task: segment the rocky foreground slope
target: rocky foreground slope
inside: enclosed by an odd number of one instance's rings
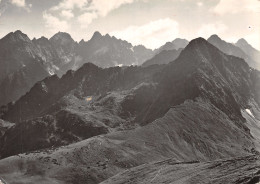
[[[54,75],[38,83],[25,95],[16,102],[2,109],[2,119],[17,123],[6,131],[0,140],[1,149],[0,172],[1,177],[10,183],[65,183],[124,183],[173,183],[214,183],[245,183],[259,181],[257,170],[259,166],[258,156],[259,146],[257,139],[258,129],[260,99],[259,94],[260,75],[258,71],[251,68],[243,59],[225,54],[202,38],[198,38],[190,42],[177,59],[166,65],[155,65],[147,67],[135,67],[102,69],[92,64],[87,64],[75,72],[69,72],[60,79]],[[206,178],[208,172],[212,177]],[[16,142],[21,139],[20,145]]]
[[[198,183],[204,184],[209,183],[221,184],[225,183],[248,184],[255,184],[259,182],[260,174],[259,170],[260,168],[260,161],[258,156],[249,156],[247,157],[242,157],[231,159],[218,160],[213,162],[208,162],[200,163],[195,161],[187,162],[179,162],[175,160],[171,159],[166,160],[142,165],[131,169],[121,173],[101,183],[102,184],[120,184],[131,183],[156,184],[161,183],[170,184],[181,184],[185,183],[189,184]]]

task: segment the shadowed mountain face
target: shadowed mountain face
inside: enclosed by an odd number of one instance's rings
[[[4,121],[0,119],[0,136],[3,136],[7,129],[8,129],[15,124]]]
[[[216,35],[212,35],[212,36],[208,38],[208,42],[210,43],[219,49],[223,52],[229,55],[231,55],[239,57],[244,59],[249,65],[250,66],[254,68],[259,69],[258,65],[258,61],[251,57],[252,56],[248,53],[243,51],[243,49],[242,49],[234,44],[233,44],[226,42],[220,38]]]
[[[35,48],[31,40],[26,35],[19,31],[13,32],[15,33],[10,33],[6,36],[0,40],[0,90],[0,105],[3,105],[14,100],[16,100],[23,94],[29,90],[34,84],[36,82],[45,78],[49,74],[44,65],[44,61],[39,57],[39,50]]]
[[[163,64],[168,64],[170,62],[175,60],[180,54],[182,50],[183,49],[180,49],[176,50],[164,50],[159,53],[149,60],[148,60],[141,65],[144,66],[144,67],[156,64],[158,65]]]
[[[61,76],[71,69],[75,70],[82,66],[85,62],[91,62],[101,67],[110,67],[118,65],[124,65],[141,64],[146,60],[151,58],[154,52],[142,46],[136,46],[134,47],[129,43],[125,41],[117,39],[108,35],[104,36],[97,32],[93,35],[92,39],[87,42],[81,41],[79,44],[73,40],[69,34],[61,32],[58,33],[49,39],[43,37],[31,40],[24,34],[20,31],[17,31],[9,34],[0,40],[0,88],[5,90],[0,90],[0,105],[4,105],[10,102],[18,100],[23,95],[37,82],[44,79],[45,77],[56,74]]]
[[[66,144],[82,140],[93,136],[110,132],[132,128],[139,125],[135,120],[146,109],[152,99],[153,91],[156,85],[154,75],[160,71],[162,67],[148,67],[144,69],[140,67],[119,68],[121,67],[102,69],[90,63],[85,65],[76,72],[70,71],[60,79],[55,75],[44,80],[36,84],[26,95],[22,97],[13,105],[10,104],[7,111],[4,116],[4,119],[8,119],[18,124],[1,138],[2,151],[2,157],[22,152],[18,145],[24,145],[23,150],[26,151],[35,150],[41,148]],[[32,140],[30,138],[39,128],[42,133],[40,137]],[[29,135],[27,136],[23,135],[25,131]],[[26,131],[29,129],[35,131]],[[51,141],[50,136],[54,138]]]
[[[29,92],[14,103],[2,108],[3,120],[16,123],[0,138],[0,155],[7,158],[0,160],[0,175],[9,182],[34,183],[39,181],[43,183],[99,183],[103,181],[107,183],[124,183],[128,177],[134,183],[165,181],[165,175],[170,179],[166,182],[198,181],[197,172],[201,172],[206,179],[206,174],[216,170],[219,163],[226,174],[233,173],[237,180],[231,180],[231,175],[224,180],[219,179],[223,174],[217,175],[204,181],[220,183],[225,181],[229,183],[249,182],[254,180],[255,168],[259,166],[257,157],[244,157],[253,154],[258,154],[259,145],[255,140],[257,132],[252,133],[248,122],[253,123],[258,121],[259,115],[260,93],[260,78],[259,71],[250,68],[243,59],[225,54],[204,39],[198,38],[190,42],[181,53],[177,59],[165,65],[154,65],[146,67],[118,67],[103,69],[89,63],[84,65],[77,72],[69,71],[61,79],[55,75],[37,83]],[[241,175],[237,172],[233,172],[233,166],[242,167],[243,163],[252,170]],[[241,160],[220,161],[207,163],[203,162],[235,157],[242,156]],[[162,176],[154,179],[148,173],[162,172]],[[178,170],[184,178],[177,180],[173,170]],[[7,157],[28,151],[36,151],[30,153]],[[187,166],[187,161],[201,162]],[[143,176],[136,178],[132,173],[139,174]],[[161,160],[169,160],[172,165],[167,162],[160,163]],[[132,167],[132,171],[123,172]],[[228,168],[225,163],[232,164]],[[119,173],[120,175],[107,179]],[[159,167],[166,167],[161,171]],[[169,176],[167,171],[172,172]]]
[[[150,59],[149,59],[142,64],[144,67],[156,64],[158,65],[163,64],[167,64],[172,61],[176,59],[180,54],[184,47],[185,48],[188,44],[189,43],[187,40],[178,38],[171,42],[168,42],[164,45],[154,51],[154,53],[157,53]]]
[[[187,99],[193,99],[200,96],[209,100],[213,104],[226,113],[230,117],[235,120],[242,121],[243,119],[240,112],[240,108],[246,106],[248,100],[257,96],[257,93],[253,86],[252,77],[255,71],[250,69],[248,65],[241,59],[233,56],[229,56],[224,54],[215,47],[203,39],[199,38],[192,41],[190,43],[181,53],[179,57],[173,62],[169,63],[162,72],[161,76],[162,78],[156,92],[155,101],[144,116],[142,120],[143,123],[150,122],[158,117],[162,116],[172,106],[183,103]]]

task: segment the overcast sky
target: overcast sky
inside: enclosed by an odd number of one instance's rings
[[[96,30],[104,34],[108,33],[115,36],[126,40],[134,44],[142,44],[149,48],[156,48],[162,45],[167,41],[171,41],[178,37],[190,40],[199,36],[206,38],[213,34],[217,34],[222,38],[231,42],[235,42],[240,38],[244,38],[252,45],[259,50],[260,46],[260,0],[0,0],[0,38],[8,33],[19,29],[31,38],[44,36],[48,38],[59,31],[68,32],[77,41],[83,39],[88,40]]]

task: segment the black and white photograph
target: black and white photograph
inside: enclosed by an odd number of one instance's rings
[[[260,0],[0,0],[0,184],[260,184]]]

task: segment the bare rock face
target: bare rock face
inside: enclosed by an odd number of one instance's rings
[[[153,55],[153,51],[142,46],[134,46],[126,41],[121,40],[111,36],[107,34],[103,37],[99,32],[95,32],[91,39],[87,42],[83,41],[80,42],[78,47],[77,54],[80,58],[79,63],[76,63],[77,66],[81,66],[83,64],[87,62],[91,62],[98,66],[103,67],[121,66],[140,65],[148,59],[150,59]]]

